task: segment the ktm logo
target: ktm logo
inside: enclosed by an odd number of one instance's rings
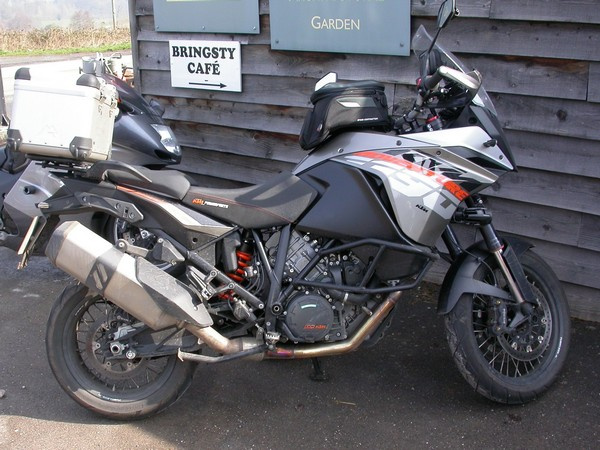
[[[192,201],[193,204],[204,206],[220,208],[224,209],[228,209],[229,205],[226,204],[213,202],[198,198],[194,198]]]
[[[304,327],[305,330],[323,330],[327,328],[327,326],[326,325],[322,325],[306,324]]]

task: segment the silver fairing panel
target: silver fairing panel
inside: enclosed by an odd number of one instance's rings
[[[30,225],[32,219],[36,216],[42,216],[41,212],[37,207],[38,203],[46,200],[63,186],[63,182],[59,178],[52,174],[50,170],[36,163],[30,163],[23,172],[5,198],[4,203],[7,212],[17,226],[20,233],[24,233]]]
[[[409,238],[423,245],[434,246],[461,202],[469,196],[494,183],[498,176],[453,152],[458,147],[462,152],[485,153],[486,157],[498,158],[508,170],[512,169],[508,160],[504,162],[499,149],[484,146],[491,138],[477,126],[457,129],[415,134],[408,137],[377,133],[345,133],[311,154],[300,163],[294,172],[299,173],[328,159],[356,167],[375,175],[383,182],[394,211],[394,215],[401,230]]]
[[[492,139],[483,129],[474,126],[429,132],[413,133],[406,135],[397,135],[393,133],[363,132],[351,132],[343,133],[333,138],[306,156],[296,167],[293,172],[297,175],[327,159],[344,154],[367,150],[390,149],[418,149],[431,152],[459,147],[477,156],[493,161],[508,172],[515,169],[503,154],[500,148],[496,145],[489,147],[485,145]],[[458,157],[452,164],[467,164],[475,169],[477,166],[447,150],[443,159]]]

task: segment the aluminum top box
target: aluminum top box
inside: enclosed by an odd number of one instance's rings
[[[9,149],[27,154],[32,159],[55,160],[69,160],[93,162],[110,158],[114,123],[117,112],[118,95],[115,87],[90,74],[81,75],[74,85],[47,81],[33,81],[28,68],[21,68],[16,72],[12,113],[12,118],[8,132],[7,144]]]

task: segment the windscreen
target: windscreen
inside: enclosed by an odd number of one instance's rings
[[[412,42],[412,48],[420,62],[421,78],[428,74],[424,73],[428,67],[425,63],[428,58],[425,54],[429,49],[433,39],[422,24],[413,37]],[[462,61],[449,51],[442,46],[437,41],[433,48],[441,54],[443,59],[442,63],[447,66],[461,71],[467,73],[471,70],[466,67]],[[482,86],[472,101],[475,105],[486,107],[494,116],[498,116],[496,110],[489,96]]]

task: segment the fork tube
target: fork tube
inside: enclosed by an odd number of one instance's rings
[[[480,229],[487,246],[490,251],[494,256],[507,282],[510,292],[518,303],[521,304],[525,303],[525,300],[503,256],[503,246],[492,224],[481,225]]]
[[[447,225],[442,235],[442,238],[447,248],[451,258],[454,262],[463,252],[463,250],[460,244],[457,236],[451,226]]]

